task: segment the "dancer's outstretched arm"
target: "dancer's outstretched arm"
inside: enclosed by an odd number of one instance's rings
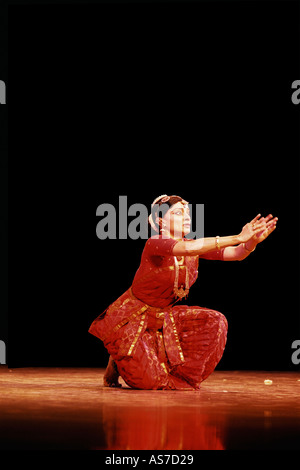
[[[246,224],[239,235],[235,235],[222,237],[211,237],[192,240],[187,243],[183,241],[179,241],[174,245],[173,252],[173,256],[193,256],[202,255],[211,251],[217,250],[247,242],[255,236],[265,230],[266,226],[265,220],[259,220],[262,214],[258,214],[251,222]]]

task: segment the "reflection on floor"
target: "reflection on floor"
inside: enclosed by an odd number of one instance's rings
[[[130,389],[123,383],[122,389],[110,389],[102,387],[103,369],[75,368],[32,368],[10,369],[0,366],[0,449],[66,449],[179,450],[224,449],[298,449],[300,440],[300,373],[278,372],[215,371],[203,384],[200,391],[143,391]]]

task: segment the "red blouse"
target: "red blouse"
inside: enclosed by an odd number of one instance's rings
[[[157,235],[148,239],[146,243],[142,254],[140,267],[137,271],[132,284],[132,291],[135,297],[147,304],[155,307],[164,308],[175,302],[174,288],[175,272],[175,262],[173,252],[173,248],[178,241],[171,238],[166,239],[159,235]],[[185,256],[183,264],[179,266],[179,271],[178,286],[185,286],[186,274],[188,268],[189,288],[194,284],[198,276],[198,264],[199,256]],[[199,257],[209,259],[222,259],[223,254],[223,250],[218,251],[215,250]],[[187,239],[183,241],[190,242]]]

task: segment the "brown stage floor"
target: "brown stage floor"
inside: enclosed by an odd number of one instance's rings
[[[300,449],[300,373],[288,372],[216,371],[203,383],[200,391],[142,391],[130,389],[126,385],[121,389],[109,389],[102,386],[103,369],[87,368],[23,368],[10,370],[4,366],[0,366],[0,449],[76,449],[145,450],[258,449]],[[272,384],[264,384],[266,379],[272,380]]]

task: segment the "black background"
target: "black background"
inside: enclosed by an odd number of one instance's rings
[[[0,109],[0,283],[1,287],[0,294],[0,339],[7,344],[8,326],[8,230],[7,232],[8,224],[8,106],[0,104]],[[7,9],[0,5],[0,78],[6,85],[6,91],[8,95],[7,84],[8,86],[8,22]]]
[[[148,206],[160,194],[178,194],[192,203],[205,203],[205,236],[237,234],[259,211],[266,216],[270,211],[280,219],[276,231],[243,262],[224,263],[201,260],[198,281],[191,291],[188,303],[222,311],[229,321],[228,344],[218,369],[254,369],[297,370],[291,361],[291,343],[299,337],[299,108],[291,103],[291,83],[299,77],[299,2],[214,2],[129,3],[72,5],[10,5],[10,110],[10,299],[8,361],[9,367],[38,366],[104,366],[108,356],[101,342],[87,332],[92,320],[129,287],[139,262],[145,240],[99,240],[96,236],[96,209],[100,203],[111,203],[117,208],[120,194],[128,196],[128,205],[138,202]]]

